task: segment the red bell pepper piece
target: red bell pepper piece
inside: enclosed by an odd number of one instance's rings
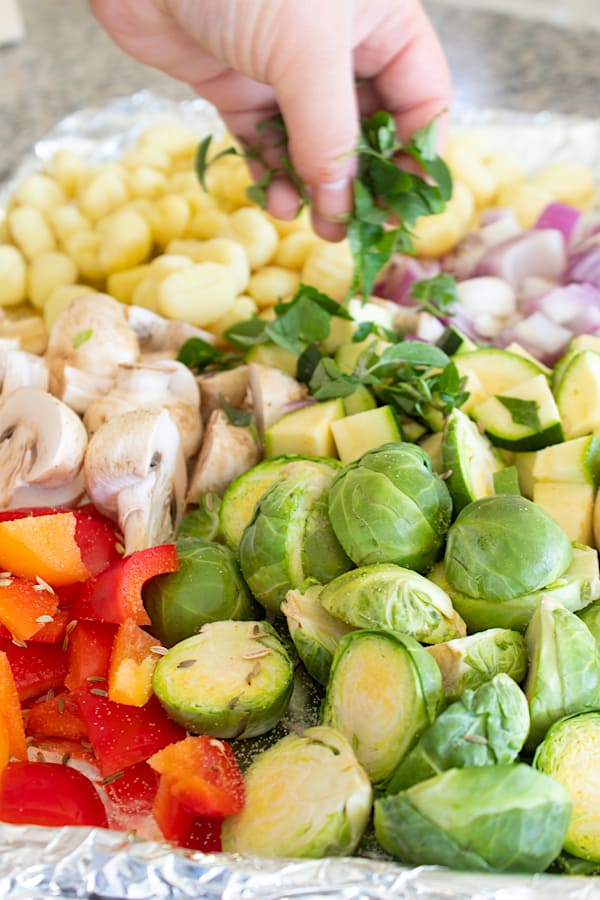
[[[19,646],[7,639],[0,639],[0,651],[5,653],[9,661],[18,694],[21,701],[36,697],[51,690],[57,691],[62,689],[67,671],[67,658],[60,645],[45,643],[30,643],[25,647]]]
[[[113,702],[104,693],[101,688],[80,688],[75,692],[80,714],[83,720],[102,775],[107,776],[144,760],[169,744],[182,739],[185,735],[184,729],[169,719],[155,696],[144,707],[135,707]]]
[[[113,564],[98,575],[84,582],[74,601],[73,610],[74,617],[78,619],[91,619],[119,624],[130,618],[139,626],[152,624],[142,601],[142,588],[146,581],[157,575],[177,571],[179,565],[175,544],[164,544],[137,551]]]
[[[111,654],[114,640],[117,630],[116,626],[107,623],[88,621],[77,622],[69,633],[66,653],[68,664],[68,672],[63,683],[69,690],[73,691],[82,686],[92,686],[91,681],[99,681],[98,687],[106,688]]]
[[[34,704],[27,713],[27,730],[30,735],[43,738],[62,738],[76,741],[87,738],[87,731],[79,713],[79,707],[73,695],[67,691]]]
[[[159,774],[145,762],[140,762],[127,768],[114,779],[104,783],[104,790],[107,797],[107,811],[109,822],[109,827],[119,830],[136,830],[150,818],[159,781]]]
[[[91,575],[95,575],[122,557],[123,550],[119,536],[111,522],[96,510],[92,504],[86,504],[73,510],[66,507],[31,507],[0,511],[0,522],[8,521],[31,516],[46,516],[58,513],[71,512],[76,519],[75,532],[75,540],[80,550],[82,559],[84,564]]]
[[[205,853],[222,852],[221,832],[223,819],[219,818],[199,817],[195,819],[190,832],[187,837],[180,842],[180,845],[185,848],[200,851]]]
[[[222,817],[240,812],[244,806],[245,794],[243,777],[229,744],[216,738],[202,735],[188,737],[177,743],[173,743],[153,755],[147,762],[160,773],[172,796],[180,801],[197,816]]]
[[[8,739],[8,746],[10,755],[20,760],[27,760],[27,750],[26,739],[19,697],[13,674],[8,657],[5,653],[0,652],[0,725],[4,726],[2,730],[6,732]]]
[[[37,762],[13,762],[8,764],[3,774],[0,789],[0,820],[16,824],[32,824],[50,826],[61,826],[66,825],[107,827],[107,819],[103,804],[92,782],[77,769],[55,763]]]

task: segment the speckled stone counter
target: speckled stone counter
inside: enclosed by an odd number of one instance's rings
[[[32,143],[59,119],[81,107],[99,105],[114,97],[130,94],[144,87],[173,98],[191,97],[191,90],[133,61],[112,44],[91,15],[86,0],[20,0],[28,34],[21,44],[0,49],[0,181],[15,167]],[[598,64],[599,35],[581,30],[565,30],[502,16],[459,9],[425,0],[445,47],[453,73],[455,102],[464,106],[512,108],[534,112],[544,109],[596,117],[600,104],[600,68]]]

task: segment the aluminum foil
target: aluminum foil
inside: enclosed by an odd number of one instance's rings
[[[600,900],[600,879],[546,875],[512,876],[456,873],[439,867],[405,868],[393,862],[368,837],[360,847],[362,856],[341,859],[297,860],[253,858],[222,854],[204,854],[174,849],[171,845],[142,841],[126,833],[98,829],[66,827],[13,826],[0,823],[0,897],[15,900],[49,900],[53,898],[84,898],[88,900],[153,900],[159,898],[218,898],[226,900],[282,900],[289,898],[334,898],[341,900],[518,900]],[[199,98],[177,104],[146,92],[115,100],[101,108],[80,110],[62,121],[33,146],[32,153],[0,189],[0,204],[24,175],[39,168],[57,149],[73,149],[93,164],[116,159],[148,125],[160,122],[184,122],[199,135],[221,132],[223,127],[214,107]],[[458,110],[453,111],[453,129],[476,128],[488,134],[492,147],[515,158],[530,172],[554,160],[589,164],[600,181],[600,122],[545,113],[535,115],[498,110]],[[314,724],[318,705],[306,684],[299,684],[285,720],[276,728],[274,740],[289,730]],[[245,763],[260,749],[260,744],[247,744]]]

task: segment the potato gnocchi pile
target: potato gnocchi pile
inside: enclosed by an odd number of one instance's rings
[[[0,323],[0,336],[19,338],[23,349],[43,353],[49,331],[60,312],[76,298],[93,290],[106,292],[118,300],[208,330],[218,342],[229,325],[257,314],[268,317],[274,304],[293,295],[300,282],[312,285],[340,301],[346,296],[352,275],[352,261],[347,242],[331,245],[314,235],[306,212],[293,222],[277,221],[248,201],[245,191],[250,181],[245,162],[240,157],[224,156],[207,173],[207,192],[200,185],[193,168],[198,138],[184,126],[156,125],[143,132],[133,147],[113,163],[91,166],[70,150],[59,150],[44,169],[23,179],[12,194],[0,223],[0,305],[5,314]],[[529,179],[514,159],[493,152],[482,132],[464,131],[451,138],[445,155],[454,179],[454,194],[444,213],[419,220],[415,233],[416,255],[431,260],[451,251],[479,222],[481,211],[490,206],[512,206],[523,227],[530,227],[547,204],[554,199],[587,210],[595,201],[594,177],[588,167],[564,164],[549,166]],[[231,143],[227,135],[214,152]]]

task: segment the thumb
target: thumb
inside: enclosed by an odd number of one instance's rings
[[[352,209],[352,179],[356,170],[356,159],[354,155],[359,135],[359,116],[351,49],[341,52],[339,44],[319,48],[318,58],[311,57],[309,66],[305,58],[286,67],[282,78],[274,86],[278,102],[287,127],[290,158],[302,181],[312,190],[313,209],[317,216],[328,221],[335,221]]]

